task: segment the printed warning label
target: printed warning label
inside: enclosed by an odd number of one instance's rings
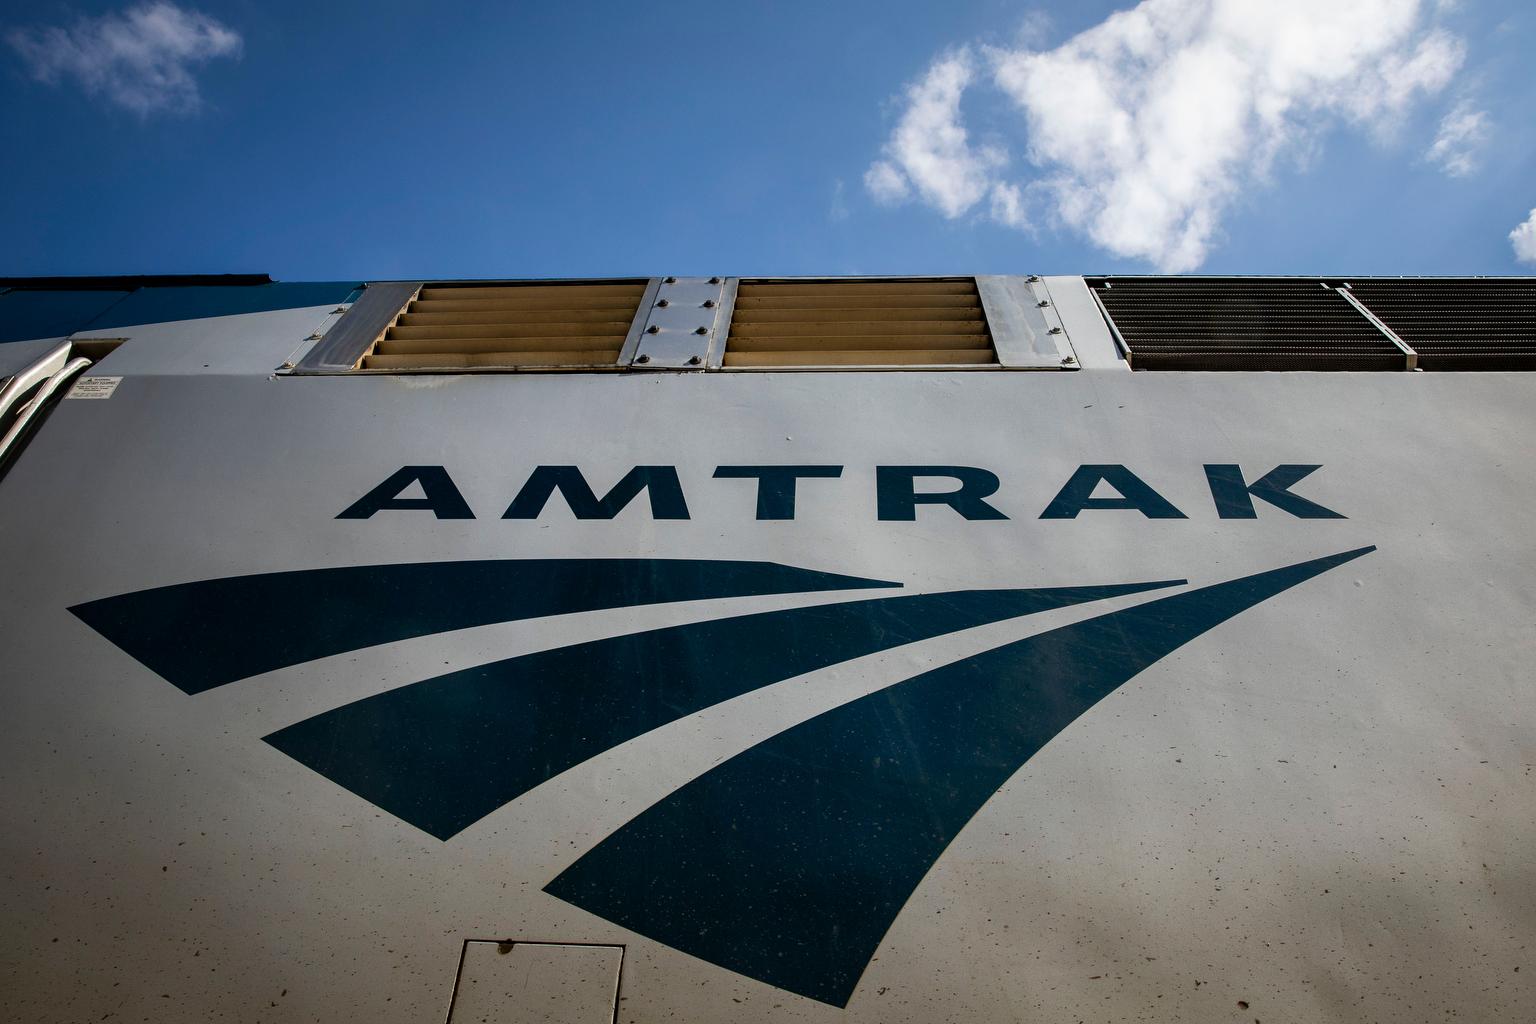
[[[119,376],[89,376],[79,378],[65,397],[69,399],[110,399],[123,378]]]

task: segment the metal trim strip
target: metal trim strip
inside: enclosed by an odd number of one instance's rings
[[[705,368],[711,370],[723,369],[726,346],[734,321],[736,301],[741,279],[737,277],[725,278],[718,309],[715,330],[711,338]]]
[[[1345,281],[1340,286],[1333,289],[1405,354],[1405,369],[1410,370],[1418,370],[1418,353],[1401,338],[1359,299],[1353,293],[1349,282]]]
[[[1134,362],[1131,348],[1119,329],[1097,291],[1090,286],[1089,291],[1106,323],[1122,357],[1128,366],[1134,369]]]
[[[628,367],[638,353],[645,327],[649,319],[651,309],[654,307],[661,284],[661,277],[651,277],[648,281],[636,310],[630,327],[616,361],[616,367]]]

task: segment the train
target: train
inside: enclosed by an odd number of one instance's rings
[[[1536,458],[1536,279],[999,275],[280,282],[260,274],[0,279],[0,806],[0,967],[7,1018],[19,1021],[737,1022],[1526,1020],[1536,999]]]

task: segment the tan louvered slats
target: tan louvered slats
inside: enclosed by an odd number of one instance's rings
[[[974,279],[915,281],[741,282],[724,358],[726,368],[836,366],[996,365],[997,358]]]
[[[361,369],[541,368],[615,366],[645,289],[644,281],[603,283],[475,285],[425,285],[360,362]]]

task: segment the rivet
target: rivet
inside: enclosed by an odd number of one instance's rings
[[[659,300],[655,305],[659,308],[664,308],[670,305],[669,299],[664,298]]]
[[[698,365],[702,362],[702,358],[697,355],[692,355],[687,361],[687,365]]]
[[[651,358],[648,354],[644,354],[642,353],[636,357],[635,362],[641,364],[648,363]]]
[[[670,276],[663,278],[663,284],[675,284],[677,278]]]
[[[1041,300],[1037,302],[1037,308],[1047,308],[1050,304],[1048,300]]]
[[[721,283],[721,279],[718,277],[712,277],[708,279],[708,284],[715,285]]]
[[[697,335],[707,335],[709,332],[709,327],[701,326],[696,328],[694,332]]]
[[[1058,326],[1054,326],[1049,329],[1048,333],[1054,335],[1063,333],[1063,329]]]
[[[652,324],[646,328],[646,333],[651,334],[655,334],[659,333],[661,329],[658,325]]]
[[[1040,281],[1040,277],[1037,275],[1029,275],[1025,280],[1030,283],[1035,283]]]
[[[702,308],[713,308],[716,304],[714,300],[710,299],[706,299],[702,304]]]

